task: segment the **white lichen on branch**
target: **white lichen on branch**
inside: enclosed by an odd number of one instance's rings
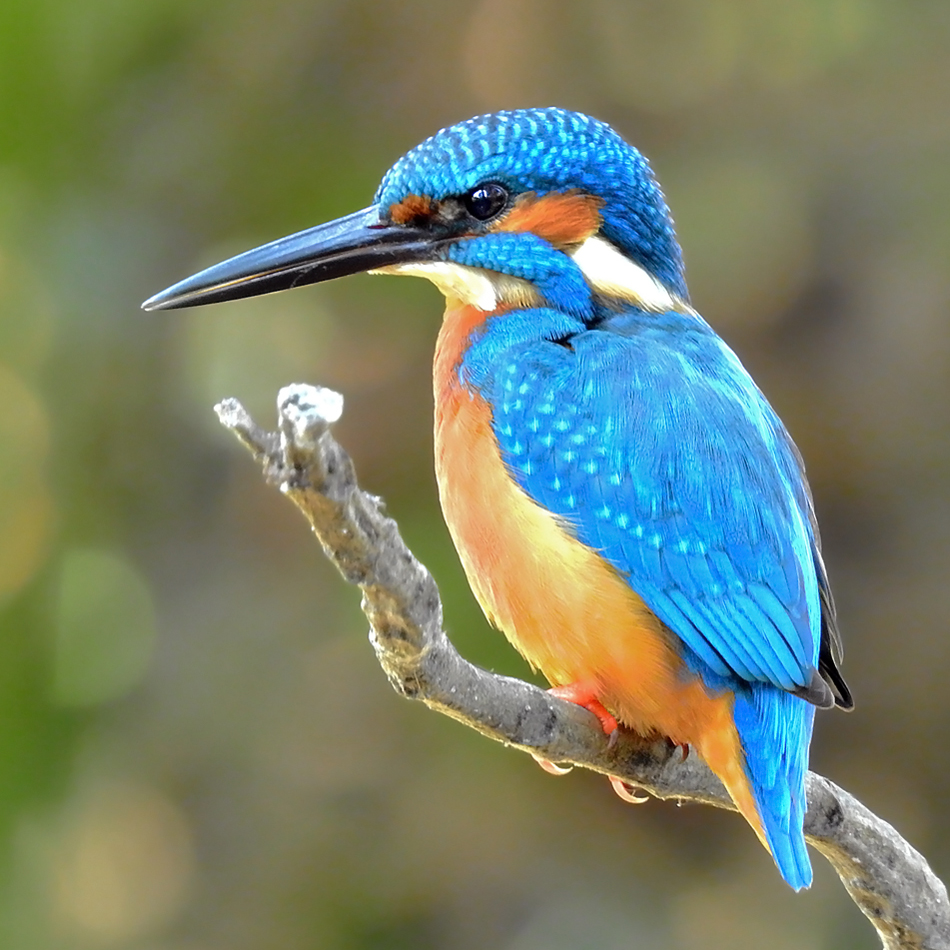
[[[594,715],[522,681],[481,670],[460,656],[443,632],[441,599],[432,576],[404,545],[395,522],[385,514],[381,500],[359,489],[351,459],[330,434],[329,427],[342,414],[343,398],[329,389],[298,384],[281,389],[278,399],[279,430],[275,434],[258,428],[237,400],[227,399],[215,407],[220,420],[263,464],[266,479],[289,497],[310,523],[325,552],[347,580],[363,589],[363,609],[371,625],[370,637],[382,667],[397,692],[420,701],[494,739],[553,762],[575,764],[609,775],[659,798],[698,802],[735,809],[720,782],[694,754],[683,761],[666,742],[648,743],[623,730],[617,742],[609,746]],[[945,888],[924,859],[893,828],[823,776],[808,773],[808,810],[805,822],[806,839],[828,859],[855,902],[874,925],[887,949],[950,950],[950,906]]]

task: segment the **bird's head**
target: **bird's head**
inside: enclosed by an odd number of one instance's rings
[[[606,124],[582,114],[551,108],[510,111],[477,117],[440,131],[401,157],[385,175],[370,208],[251,250],[177,283],[144,303],[145,309],[170,309],[252,296],[366,271],[416,274],[433,280],[447,295],[488,310],[513,299],[539,301],[556,294],[570,294],[571,281],[592,293],[621,298],[651,309],[668,309],[687,298],[681,257],[667,205],[645,158]],[[555,272],[561,282],[556,291],[549,275]]]

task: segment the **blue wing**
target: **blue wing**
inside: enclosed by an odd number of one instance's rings
[[[565,318],[544,309],[504,317],[504,338],[494,338],[490,330],[471,347],[464,367],[492,406],[495,430],[505,463],[526,494],[570,524],[580,540],[601,552],[681,641],[685,661],[712,687],[739,679],[770,683],[820,705],[832,705],[833,695],[817,672],[827,586],[818,554],[809,496],[798,455],[782,424],[732,352],[699,317],[689,314],[649,314],[634,310],[612,316],[597,327],[568,335],[558,328],[547,341],[537,342],[537,326],[547,320],[560,328]],[[521,322],[534,326],[534,342],[517,342]]]

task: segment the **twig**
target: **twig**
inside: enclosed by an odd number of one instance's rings
[[[280,488],[309,520],[326,554],[348,581],[362,587],[364,611],[371,625],[370,638],[382,667],[396,691],[458,720],[487,736],[550,761],[579,765],[617,778],[656,797],[734,807],[720,782],[694,754],[682,762],[666,742],[648,743],[623,730],[617,743],[609,747],[597,721],[591,713],[519,680],[486,672],[460,657],[443,632],[441,601],[433,578],[404,545],[394,521],[384,514],[382,500],[359,489],[351,460],[328,431],[342,413],[342,397],[330,390],[295,384],[281,390],[278,398],[279,432],[270,434],[258,428],[238,401],[229,398],[215,407],[220,419],[263,464],[266,480]],[[855,902],[876,928],[886,950],[950,950],[950,909],[946,889],[925,860],[893,828],[823,776],[808,773],[806,837],[830,862]]]

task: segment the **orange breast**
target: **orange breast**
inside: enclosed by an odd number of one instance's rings
[[[691,743],[723,781],[742,812],[764,842],[761,825],[744,770],[744,758],[732,716],[732,695],[711,695],[697,677],[688,674],[665,628],[631,587],[602,557],[572,536],[554,515],[531,500],[506,471],[492,427],[491,408],[479,395],[462,387],[457,370],[471,333],[489,316],[472,307],[455,305],[447,309],[438,342],[434,367],[436,471],[444,515],[474,594],[491,622],[503,631],[516,648],[556,686],[579,682],[592,685],[599,699],[625,725],[644,736],[665,735],[677,743]]]

